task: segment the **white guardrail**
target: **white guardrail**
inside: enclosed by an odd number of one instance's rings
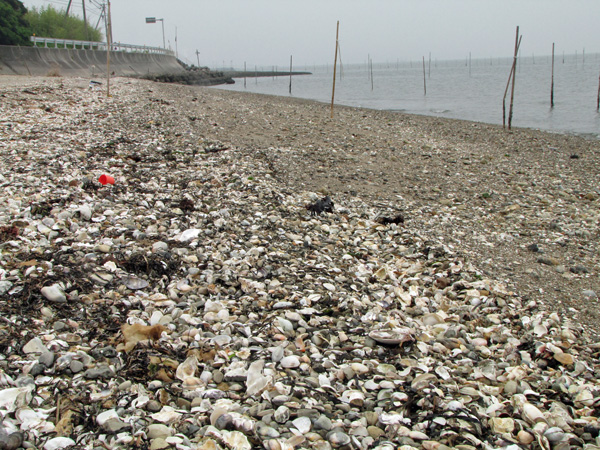
[[[105,51],[107,47],[107,43],[103,42],[86,41],[62,39],[46,38],[34,36],[30,36],[30,41],[33,42],[35,47],[52,48],[88,49],[93,50],[101,50]],[[126,44],[112,42],[111,51],[135,52],[140,53],[150,53],[155,54],[174,55],[174,51],[162,48],[127,44]]]

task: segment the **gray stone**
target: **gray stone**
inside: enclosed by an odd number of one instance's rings
[[[91,368],[87,370],[84,374],[85,378],[92,379],[105,378],[109,378],[115,375],[111,368],[107,366],[103,365],[104,366],[99,366],[95,368]]]
[[[80,372],[84,369],[84,365],[81,361],[77,360],[72,360],[69,365],[69,368],[73,374],[79,373]]]
[[[47,351],[42,353],[38,359],[38,362],[46,367],[51,367],[54,363],[55,359],[55,355],[52,351]]]
[[[65,294],[60,287],[56,285],[46,286],[41,289],[41,294],[48,300],[52,302],[59,303],[65,303],[67,300]]]

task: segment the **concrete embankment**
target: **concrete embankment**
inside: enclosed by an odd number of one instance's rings
[[[46,48],[11,46],[0,46],[0,75],[22,75],[45,76],[51,75],[70,76],[97,76],[106,73],[107,67],[107,52],[99,50]],[[185,68],[179,64],[175,56],[150,53],[116,51],[110,53],[110,72],[117,76],[139,76],[151,74],[175,74],[185,72]]]

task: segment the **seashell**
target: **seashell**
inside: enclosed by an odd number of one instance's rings
[[[152,419],[158,422],[169,424],[173,423],[179,419],[183,415],[178,412],[173,408],[169,406],[163,406],[161,411],[151,415]]]
[[[123,279],[123,283],[128,289],[135,290],[140,290],[145,288],[149,286],[149,283],[145,280],[132,276],[128,276],[130,277],[126,277]]]
[[[412,380],[411,384],[411,388],[416,390],[420,390],[428,387],[432,384],[435,384],[438,380],[436,375],[432,373],[425,373],[417,376]]]
[[[408,341],[414,340],[414,330],[410,328],[406,327],[396,328],[389,330],[375,330],[370,332],[369,335],[370,338],[379,343],[391,345],[397,344],[401,344]]]
[[[524,430],[520,430],[517,434],[517,439],[520,443],[524,445],[528,445],[532,443],[535,439],[535,437],[530,433]]]
[[[360,407],[364,404],[365,396],[361,391],[355,390],[347,390],[342,393],[341,400],[342,402],[350,404],[351,406]]]
[[[0,409],[4,410],[7,412],[14,412],[18,408],[28,405],[32,399],[32,391],[35,387],[32,385],[25,385],[27,386],[16,388],[10,388],[0,391]]]
[[[326,437],[333,447],[337,448],[342,447],[347,445],[351,443],[351,438],[345,433],[338,431],[332,431],[327,433]]]
[[[577,407],[587,406],[588,407],[592,406],[595,402],[594,396],[591,391],[587,389],[583,389],[575,396],[574,402],[575,402]]]
[[[198,368],[198,361],[196,356],[190,356],[182,363],[177,367],[176,372],[176,376],[179,380],[184,381],[188,378],[194,376]]]
[[[239,450],[252,450],[252,446],[245,435],[238,431],[223,431],[221,435],[222,442],[226,444],[229,448]]]
[[[574,357],[567,353],[555,353],[554,355],[554,359],[563,365],[568,366],[570,366],[574,364]]]
[[[522,418],[528,422],[528,423],[533,424],[540,422],[547,422],[543,414],[537,407],[532,404],[527,402],[522,405],[521,410],[521,414]]]
[[[76,445],[76,442],[72,439],[65,437],[56,437],[49,440],[44,444],[43,449],[46,450],[58,450],[67,448]]]
[[[511,418],[506,418],[494,417],[489,419],[489,424],[493,432],[497,434],[512,433],[515,427],[515,421]]]
[[[551,427],[544,432],[544,436],[551,444],[555,444],[559,442],[564,441],[569,439],[571,435],[569,433],[565,433],[561,428],[555,427]]]

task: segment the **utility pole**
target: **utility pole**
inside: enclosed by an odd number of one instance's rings
[[[198,64],[198,67],[200,67],[199,56],[200,53],[197,48],[196,52]]]
[[[107,0],[107,97],[110,97],[110,53],[112,45],[112,28],[111,19],[110,0]]]
[[[89,42],[90,38],[86,14],[85,0],[82,0],[83,15],[85,31],[86,38]]]
[[[68,16],[69,12],[72,2],[72,0],[69,0],[69,1],[66,11],[65,16]]]

